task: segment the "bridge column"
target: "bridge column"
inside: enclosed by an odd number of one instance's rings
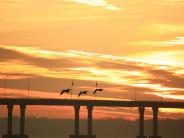
[[[25,115],[26,105],[25,104],[21,104],[20,107],[20,136],[18,137],[23,138],[28,138],[28,135],[25,135]]]
[[[150,136],[150,138],[163,138],[160,136],[158,136],[158,112],[159,108],[157,107],[152,107],[153,115],[153,136]]]
[[[88,114],[88,135],[91,136],[92,136],[92,116],[93,106],[87,106]]]
[[[139,107],[139,136],[136,137],[139,138],[146,138],[146,136],[144,136],[144,115],[145,107]]]
[[[12,104],[8,104],[7,107],[8,112],[7,125],[7,134],[6,134],[1,137],[6,138],[11,138],[12,136],[12,117],[13,109],[13,105]]]
[[[13,106],[14,105],[10,104],[8,106],[7,104],[8,114],[8,119],[7,132],[8,135],[12,135],[12,116],[13,110]]]
[[[74,135],[79,135],[79,116],[80,106],[74,106],[75,112],[75,128]]]
[[[74,122],[75,120],[74,125],[74,135],[70,135],[70,138],[79,138],[79,116],[80,106],[78,105],[74,105],[75,117],[75,119]]]
[[[80,135],[79,132],[79,115],[80,107],[79,105],[75,105],[74,107],[75,111],[75,124],[74,135],[70,135],[70,138],[96,138],[96,136],[94,135],[92,135],[92,114],[93,106],[87,106],[88,112],[88,130],[87,135]]]

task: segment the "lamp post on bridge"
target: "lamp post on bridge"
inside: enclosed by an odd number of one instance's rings
[[[161,80],[160,88],[161,86],[161,102],[163,102],[163,80],[161,78],[160,82]]]
[[[134,94],[134,101],[138,100],[137,99],[137,89],[135,87]]]
[[[5,75],[4,82],[4,98],[6,98],[6,94],[7,82],[8,75]]]
[[[27,79],[28,83],[27,86],[28,84],[28,93],[27,97],[29,100],[30,96],[29,98],[30,94],[30,79],[29,78]]]

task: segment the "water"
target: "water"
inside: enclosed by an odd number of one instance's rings
[[[29,138],[68,138],[71,133],[72,135],[74,130],[73,125],[74,120],[70,120],[48,119],[37,119],[34,118],[30,119],[26,119],[26,134],[29,134]],[[93,134],[96,134],[97,138],[135,138],[138,133],[138,122],[132,122],[120,120],[97,120],[93,121]],[[183,138],[184,136],[184,131],[182,131],[184,127],[184,120],[161,120],[163,121],[159,121],[159,134],[163,136],[163,138]],[[152,133],[152,122],[150,121],[145,121],[145,135],[149,137]],[[80,120],[80,134],[86,134],[87,122],[86,120]],[[0,120],[0,135],[5,134],[6,128],[6,120],[2,118]],[[13,125],[13,133],[16,134],[19,132],[19,120],[18,118],[14,118]]]

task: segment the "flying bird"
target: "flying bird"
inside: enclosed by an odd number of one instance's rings
[[[61,95],[65,93],[68,93],[72,90],[70,89],[63,89],[60,94]]]
[[[78,95],[79,98],[82,94],[87,94],[88,91],[80,91],[80,93]]]
[[[93,95],[96,94],[97,91],[103,91],[103,89],[95,89],[93,93]]]

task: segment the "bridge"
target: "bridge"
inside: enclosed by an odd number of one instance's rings
[[[184,102],[169,102],[147,101],[129,101],[97,100],[80,100],[72,99],[74,100],[60,99],[26,99],[20,98],[16,99],[4,98],[5,99],[0,99],[0,105],[4,105],[7,106],[8,113],[7,118],[7,134],[2,135],[2,138],[28,138],[28,136],[25,132],[25,120],[26,106],[29,105],[38,106],[36,105],[57,106],[72,106],[74,107],[75,117],[74,124],[75,122],[74,129],[74,133],[70,135],[70,138],[96,138],[96,134],[95,136],[92,131],[93,129],[92,124],[93,114],[93,107],[101,106],[110,107],[136,107],[138,108],[139,116],[139,135],[135,137],[138,138],[146,138],[148,137],[144,135],[144,114],[145,108],[152,108],[153,116],[153,134],[148,138],[162,138],[158,133],[158,114],[159,108],[184,108]],[[84,135],[79,134],[79,116],[80,108],[81,106],[85,106],[87,107],[88,115],[88,120],[87,133],[88,134]],[[13,134],[12,131],[12,123],[13,109],[14,105],[18,105],[20,108],[20,130],[19,134]]]

